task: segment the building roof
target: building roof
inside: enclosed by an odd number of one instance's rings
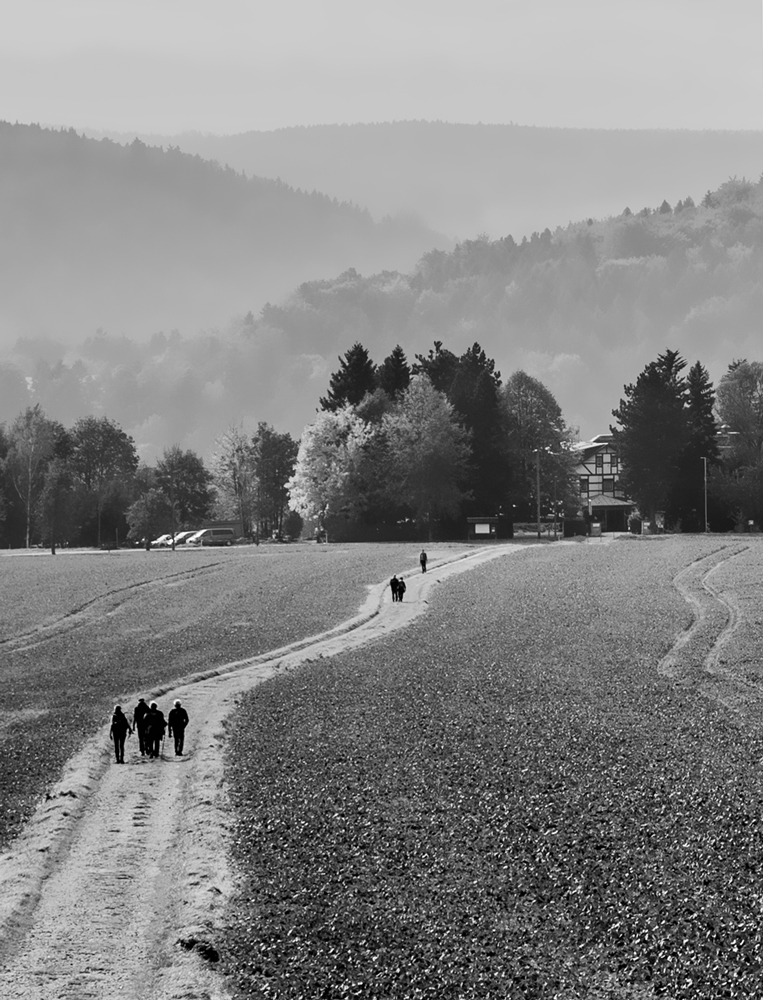
[[[636,505],[631,501],[621,499],[610,495],[602,494],[594,494],[588,498],[587,502],[591,507],[598,508],[603,508],[608,507],[612,508],[619,507],[633,507]]]

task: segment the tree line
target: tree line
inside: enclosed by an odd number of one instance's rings
[[[199,527],[202,520],[218,518],[240,522],[244,534],[257,539],[301,531],[300,516],[289,511],[286,484],[294,469],[298,445],[289,434],[279,433],[262,421],[252,435],[234,426],[218,439],[209,467],[197,453],[172,444],[153,466],[140,462],[133,439],[109,417],[84,416],[68,428],[47,416],[39,404],[25,408],[9,426],[0,425],[0,539],[4,548],[47,544],[53,553],[60,545],[108,546],[149,541],[161,534]]]
[[[84,416],[68,428],[47,416],[40,405],[28,406],[8,425],[0,425],[0,542],[3,546],[118,545],[199,526],[207,518],[235,520],[252,539],[299,535],[304,518],[313,520],[319,536],[347,522],[381,528],[380,537],[399,537],[402,530],[419,537],[462,536],[467,516],[498,516],[507,524],[558,511],[574,517],[579,511],[576,439],[552,393],[538,380],[519,370],[505,381],[478,342],[458,356],[437,341],[411,364],[400,344],[378,366],[358,341],[340,359],[314,421],[305,428],[299,442],[262,421],[252,435],[234,425],[218,438],[208,466],[197,453],[172,444],[152,466],[140,462],[133,439],[109,417]],[[643,517],[683,531],[723,530],[763,521],[763,362],[734,360],[716,388],[699,360],[690,369],[677,351],[667,350],[645,367],[634,383],[626,385],[611,428],[622,465],[621,486]]]
[[[384,527],[387,538],[406,525],[422,537],[435,534],[462,537],[465,516],[496,516],[508,523],[533,516],[538,503],[539,453],[543,453],[542,500],[544,511],[555,498],[569,510],[580,505],[574,490],[574,435],[551,392],[540,382],[520,370],[503,384],[499,370],[477,342],[459,356],[435,340],[433,348],[410,364],[400,344],[378,366],[371,360],[368,350],[358,341],[339,359],[340,367],[331,375],[327,395],[321,399],[319,416],[303,431],[294,475],[289,484],[290,505],[305,518],[315,519],[320,535],[345,520]]]
[[[744,359],[731,361],[716,390],[699,360],[686,373],[687,363],[676,350],[666,350],[642,370],[635,383],[624,386],[624,396],[613,413],[618,425],[611,428],[623,465],[622,486],[644,517],[652,521],[662,512],[666,527],[696,532],[706,528],[705,506],[707,502],[707,526],[714,530],[740,529],[750,523],[763,525],[763,363]]]

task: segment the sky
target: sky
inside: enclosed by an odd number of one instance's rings
[[[763,4],[756,0],[471,0],[269,0],[7,0],[0,21],[0,119],[106,130],[170,133],[192,130],[221,134],[301,125],[421,119],[598,128],[763,129]]]

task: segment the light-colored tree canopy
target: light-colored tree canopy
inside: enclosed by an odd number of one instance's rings
[[[429,524],[439,516],[454,516],[467,495],[465,487],[470,455],[470,434],[459,425],[453,407],[443,395],[435,389],[426,374],[419,374],[414,377],[395,408],[382,418],[382,431],[386,437],[390,459],[386,488],[390,499],[409,507],[418,524]]]
[[[45,470],[55,451],[57,425],[46,417],[40,405],[36,403],[35,407],[29,407],[14,420],[9,433],[9,448],[5,462],[5,468],[16,491],[24,506],[26,525],[26,548],[30,546],[34,509],[44,484]]]
[[[356,511],[358,498],[353,488],[363,457],[363,450],[371,438],[372,430],[354,411],[350,405],[334,411],[325,411],[318,414],[314,423],[305,428],[300,443],[295,470],[287,485],[290,506],[305,518],[318,518],[321,522],[329,514],[348,514]]]

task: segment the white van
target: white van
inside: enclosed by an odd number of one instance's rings
[[[221,546],[228,546],[232,545],[235,539],[235,534],[233,528],[205,528],[195,533],[186,540],[186,545]]]

